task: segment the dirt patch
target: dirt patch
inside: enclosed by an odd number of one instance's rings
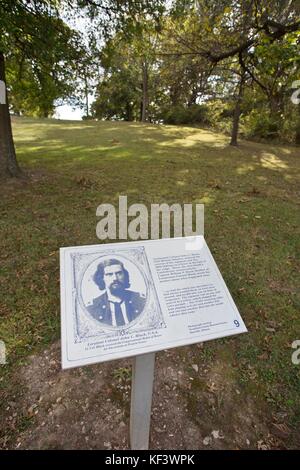
[[[7,390],[1,420],[4,425],[0,444],[4,449],[129,449],[129,427],[131,360],[117,361],[62,371],[60,360],[60,345],[58,341],[41,354],[30,357],[25,365],[17,371],[11,382],[11,390]],[[284,448],[284,442],[273,431],[260,407],[249,397],[245,397],[237,386],[229,366],[224,361],[216,360],[211,367],[197,364],[196,359],[200,345],[158,353],[156,359],[156,371],[152,410],[150,449],[207,449]]]

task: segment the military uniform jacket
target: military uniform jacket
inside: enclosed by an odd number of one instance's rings
[[[112,325],[112,315],[109,302],[107,292],[101,295],[93,300],[93,304],[87,307],[87,309],[92,316],[97,320],[108,325]],[[130,323],[141,314],[144,308],[146,301],[147,300],[138,293],[129,290],[125,290],[124,293],[123,302],[125,302],[127,318]]]

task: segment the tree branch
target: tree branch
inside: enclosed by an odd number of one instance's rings
[[[246,64],[243,57],[242,53],[240,53],[239,56],[239,62],[242,68],[245,72],[247,72],[254,82],[255,82],[268,94],[269,91],[267,87],[257,79],[249,68]]]

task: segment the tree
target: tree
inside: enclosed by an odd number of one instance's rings
[[[164,54],[164,50],[170,47],[170,43],[174,44],[173,37],[163,30],[158,31],[153,20],[140,20],[141,30],[134,31],[128,36],[127,32],[119,32],[107,41],[101,52],[101,66],[104,71],[97,88],[96,100],[93,106],[95,116],[99,118],[150,121],[168,120],[169,112],[171,121],[173,112],[177,106],[184,121],[190,114],[183,108],[191,108],[190,116],[194,119],[199,111],[196,105],[200,99],[209,93],[210,87],[208,80],[213,68],[209,62],[197,57],[183,55],[176,58]],[[180,122],[180,116],[174,117],[176,121]]]
[[[140,112],[141,90],[139,84],[139,78],[140,70],[138,60],[131,44],[124,40],[120,33],[108,41],[102,50],[100,56],[100,62],[103,72],[96,89],[96,98],[92,106],[93,115],[99,119],[117,119],[129,121],[137,120]]]
[[[88,0],[78,2],[92,21],[90,31],[90,35],[95,38],[100,38],[107,40],[111,40],[118,32],[126,50],[125,54],[128,54],[128,49],[125,44],[130,45],[130,49],[136,51],[136,62],[139,63],[139,83],[141,87],[142,96],[140,103],[140,121],[148,121],[149,96],[150,73],[152,58],[152,52],[154,45],[152,42],[155,35],[155,31],[159,30],[160,20],[165,10],[165,0],[157,0],[154,2],[147,0],[139,3],[134,0]],[[127,101],[127,117],[132,115],[131,109],[133,105],[127,100],[127,96],[132,94],[129,90],[125,90],[126,86],[122,86],[122,98]],[[105,110],[104,115],[108,110],[99,94],[101,83],[98,89],[98,103],[95,104],[94,109],[99,116],[101,115],[100,104]],[[104,74],[103,85],[108,92],[108,75]],[[126,73],[122,73],[119,78],[123,85],[126,85],[124,80]],[[118,81],[115,73],[109,80]],[[112,99],[109,103],[113,106]]]
[[[149,13],[158,18],[163,10],[163,1],[159,0],[155,3],[148,1],[143,2],[111,0],[77,0],[77,2],[69,0],[37,0],[30,2],[23,0],[11,0],[0,4],[0,79],[5,86],[6,102],[0,105],[0,177],[7,176],[17,176],[21,173],[17,163],[12,134],[6,83],[5,66],[6,57],[16,51],[21,60],[20,65],[25,62],[28,73],[34,76],[41,89],[43,102],[42,113],[47,116],[52,111],[51,107],[57,94],[55,94],[57,79],[60,83],[61,72],[65,70],[71,55],[71,60],[76,60],[76,53],[80,49],[77,44],[79,38],[74,33],[61,19],[59,10],[61,6],[68,7],[68,12],[76,13],[81,10],[88,13],[93,23],[90,34],[95,36],[110,34],[117,26],[123,28],[129,35],[139,27],[139,16]],[[53,92],[50,101],[46,100],[49,83]],[[63,57],[57,61],[60,45]],[[54,66],[58,66],[58,70],[54,71]]]
[[[4,91],[2,95],[4,99],[0,101],[0,177],[8,174],[12,176],[17,176],[21,173],[17,162],[16,157],[12,135],[12,131],[8,103],[8,97],[6,85],[5,65],[4,56],[0,50],[0,84]]]
[[[9,91],[10,110],[15,114],[48,118],[53,115],[55,108],[55,103],[58,99],[65,100],[75,92],[75,86],[74,79],[76,64],[66,64],[67,52],[64,57],[64,47],[57,40],[56,44],[57,52],[53,50],[52,61],[45,62],[39,57],[35,61],[20,56],[19,51],[13,51],[7,54],[6,59],[6,73]]]
[[[196,36],[195,25],[193,18],[187,16],[183,22],[181,18],[179,20],[168,17],[164,19],[162,30],[159,39],[159,45],[157,49],[157,54],[159,70],[159,83],[163,91],[162,96],[163,99],[161,105],[167,112],[172,108],[179,107],[190,107],[206,99],[212,93],[212,89],[209,79],[216,67],[204,58],[194,54],[182,53],[181,47],[177,46],[181,39],[184,41]]]
[[[172,5],[171,14],[175,22],[179,19],[186,22],[187,16],[194,26],[190,32],[184,29],[175,37],[177,44],[176,51],[168,51],[167,54],[175,56],[184,55],[199,56],[215,65],[220,64],[229,59],[238,59],[240,67],[247,76],[254,77],[249,68],[249,58],[256,55],[260,48],[267,42],[269,46],[280,47],[281,42],[286,40],[287,36],[295,32],[299,33],[300,27],[299,15],[300,5],[286,0],[281,1],[273,0],[262,1],[244,0],[236,3],[230,0],[223,0],[219,2],[208,2],[204,0],[193,1],[185,0],[174,0]],[[250,80],[240,83],[235,113],[232,138],[231,142],[236,145],[236,137],[240,112],[239,111],[244,85],[252,85]],[[276,106],[276,97],[272,94],[269,99],[271,104]]]
[[[144,21],[142,30],[128,35],[120,32],[108,40],[100,55],[101,58],[100,63],[104,71],[97,88],[96,100],[93,106],[95,116],[99,118],[111,119],[138,120],[145,122],[151,119],[151,112],[149,116],[149,107],[150,99],[155,101],[154,91],[153,87],[157,70],[157,65],[155,53],[157,34],[152,22],[148,22]]]
[[[300,69],[300,60],[298,51],[300,39],[300,33],[289,33],[279,41],[270,43],[267,37],[253,51],[249,51],[247,58],[242,61],[242,67],[246,72],[250,78],[253,86],[257,88],[263,93],[268,109],[270,124],[273,129],[273,137],[277,134],[282,126],[287,102],[287,97],[290,93],[290,89],[295,77],[297,77]]]
[[[8,58],[8,63],[14,66],[17,76],[12,82],[12,91],[15,91],[15,106],[22,108],[25,98],[25,88],[27,88],[31,109],[38,108],[37,115],[49,116],[52,112],[54,100],[69,93],[66,84],[70,79],[80,53],[80,36],[70,29],[60,18],[58,9],[60,2],[55,0],[49,1],[37,0],[33,3],[20,0],[12,0],[9,2],[1,3],[0,10],[1,23],[0,28],[0,80],[5,84],[6,94],[6,102],[0,105],[0,177],[19,176],[21,172],[17,162],[12,133],[8,96],[8,90],[10,85],[7,81],[5,59]],[[12,68],[8,74],[12,79]]]

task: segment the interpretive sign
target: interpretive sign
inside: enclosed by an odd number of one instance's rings
[[[62,364],[63,368],[67,368],[138,355],[223,337],[247,331],[242,319],[203,237],[180,238],[60,248],[61,276]]]

